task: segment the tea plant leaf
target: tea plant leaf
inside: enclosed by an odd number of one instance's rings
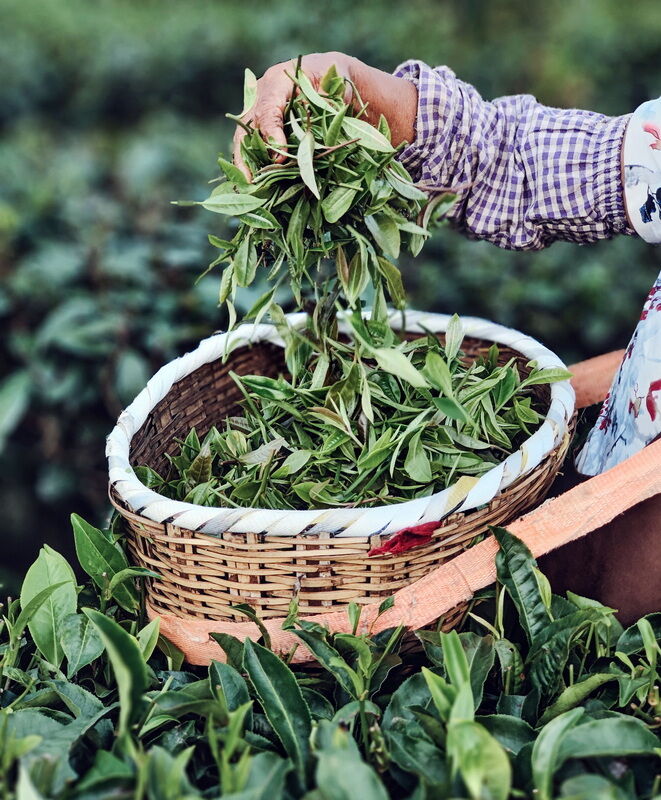
[[[304,778],[308,762],[312,724],[310,713],[294,675],[284,663],[269,650],[247,639],[244,645],[243,665],[258,696],[271,725],[294,764],[300,776]]]
[[[363,120],[351,117],[345,117],[342,123],[342,127],[349,139],[357,139],[360,144],[365,148],[371,151],[387,153],[393,152],[393,146],[386,137],[371,125]]]
[[[436,408],[448,417],[463,423],[471,423],[472,419],[467,413],[463,406],[453,398],[449,397],[441,397],[437,398],[433,398],[433,403]]]
[[[313,161],[315,142],[312,132],[308,131],[299,145],[297,152],[297,159],[302,180],[316,198],[320,198],[319,190],[317,186]]]
[[[534,786],[540,800],[553,800],[553,776],[559,760],[561,747],[564,738],[570,730],[574,728],[585,712],[581,707],[561,714],[542,728],[532,748],[532,775]]]
[[[232,216],[239,216],[256,210],[265,204],[265,200],[256,197],[248,194],[237,194],[233,192],[213,195],[198,204],[204,208],[215,213]]]
[[[253,211],[242,214],[238,219],[252,228],[266,230],[275,230],[280,228],[280,224],[275,216],[271,212],[264,208],[258,208]]]
[[[450,361],[454,360],[457,356],[464,338],[463,326],[459,317],[455,313],[450,320],[446,329],[445,338],[445,348],[446,358]]]
[[[90,608],[82,608],[83,612],[95,626],[105,646],[113,670],[119,693],[120,707],[118,733],[120,737],[127,736],[130,724],[136,721],[142,709],[142,697],[148,686],[147,670],[137,641],[116,622],[98,611]]]
[[[47,545],[44,545],[35,561],[29,569],[22,584],[20,599],[22,609],[26,611],[31,601],[43,592],[45,588],[57,584],[61,584],[46,597],[31,608],[31,614],[27,622],[28,627],[35,643],[47,661],[57,667],[61,664],[64,654],[60,640],[60,627],[65,618],[76,612],[77,600],[76,582],[73,571],[64,557]]]
[[[232,263],[233,269],[233,275],[235,276],[238,286],[245,287],[249,286],[253,281],[256,273],[257,263],[257,253],[255,248],[252,243],[250,236],[246,236],[242,241],[235,255]]]
[[[244,73],[243,102],[243,108],[239,116],[243,116],[251,110],[255,102],[257,94],[257,79],[254,73],[249,68],[245,68]]]
[[[377,257],[377,262],[379,270],[385,279],[388,290],[393,303],[396,308],[403,309],[406,304],[406,296],[402,280],[402,275],[398,268],[385,258]]]
[[[272,752],[260,752],[250,758],[247,767],[248,773],[244,789],[242,791],[223,794],[224,800],[273,800],[285,796],[285,778],[292,768],[291,761],[283,758]]]
[[[631,655],[640,652],[644,649],[644,644],[640,627],[638,623],[626,629],[620,636],[615,646],[616,651],[622,652],[627,655]],[[652,628],[655,636],[657,640],[661,640],[661,611],[647,615],[641,619],[646,620]]]
[[[9,644],[10,648],[17,645],[21,638],[26,628],[42,605],[58,590],[63,587],[67,587],[70,582],[68,575],[66,580],[51,584],[35,594],[32,594],[33,587],[28,587],[25,597],[30,596],[29,600],[21,601],[21,610],[19,614],[9,630],[10,637]],[[5,671],[10,667],[3,662],[3,670]],[[47,646],[50,642],[50,636],[45,636]]]
[[[382,348],[374,348],[371,353],[374,357],[381,368],[387,372],[398,376],[415,387],[427,388],[428,384],[423,376],[412,364],[405,354],[398,350]]]
[[[546,709],[539,721],[542,726],[561,714],[579,705],[595,691],[606,683],[617,679],[617,675],[608,673],[594,673],[583,680],[565,688],[558,697],[555,702]]]
[[[526,545],[502,528],[495,527],[491,529],[499,545],[499,551],[496,557],[498,579],[506,588],[516,606],[520,620],[530,643],[548,626],[550,619],[549,612],[544,604],[534,570],[536,562]]]
[[[221,156],[218,159],[218,164],[224,174],[228,180],[238,185],[247,186],[248,182],[242,171],[232,163]]]
[[[374,769],[364,762],[351,746],[344,743],[349,736],[345,731],[338,731],[335,747],[322,749],[317,755],[316,778],[317,786],[322,787],[324,800],[353,800],[358,797],[365,800],[387,800],[389,795]]]
[[[228,664],[216,661],[212,661],[209,670],[209,680],[213,694],[221,691],[229,711],[233,711],[250,702],[250,697],[247,685],[245,681],[238,671]]]
[[[526,388],[530,386],[546,384],[559,381],[570,380],[573,374],[564,368],[547,368],[539,370],[533,370],[529,376],[521,381],[520,388]]]
[[[148,662],[152,655],[158,643],[160,635],[160,617],[155,617],[137,633],[136,637],[144,661]]]
[[[71,519],[77,556],[82,568],[102,590],[109,590],[110,583],[114,576],[129,568],[127,559],[121,548],[111,541],[108,535],[88,523],[76,514],[72,514]],[[123,582],[114,587],[113,596],[123,609],[130,611],[138,608],[138,594],[134,586],[129,582]]]
[[[468,632],[458,635],[467,660],[471,687],[474,700],[475,711],[479,707],[482,701],[483,690],[486,679],[494,664],[495,658],[495,651],[493,637],[489,635],[482,637],[476,634]]]
[[[230,634],[222,633],[210,633],[211,638],[219,644],[226,656],[228,664],[232,666],[237,670],[243,670],[243,643],[238,639]]]
[[[454,393],[452,376],[447,363],[438,352],[431,351],[426,354],[423,373],[429,382],[436,388],[442,391],[448,398],[452,398]]]
[[[476,719],[499,743],[505,750],[515,756],[519,753],[521,749],[535,740],[535,732],[531,725],[519,718],[502,714],[485,715]]]
[[[387,731],[387,741],[393,761],[403,770],[418,776],[428,785],[442,785],[448,781],[449,775],[448,765],[439,757],[439,749],[424,736],[399,728]]]
[[[321,207],[324,218],[329,223],[337,223],[351,207],[356,196],[361,187],[359,183],[355,185],[343,186],[337,187],[327,194],[321,202]]]
[[[364,220],[368,229],[372,234],[375,241],[382,250],[386,256],[394,259],[398,258],[400,250],[401,243],[399,230],[397,225],[393,220],[382,214],[367,215]]]
[[[430,483],[432,479],[432,473],[429,459],[420,441],[421,432],[413,436],[410,442],[404,466],[405,471],[413,481],[425,484]]]
[[[155,800],[176,800],[192,796],[193,788],[186,774],[186,767],[194,751],[194,747],[189,747],[174,755],[170,754],[165,748],[155,745],[149,751],[146,755],[146,786],[149,797]]]
[[[337,108],[327,99],[323,97],[316,91],[307,75],[303,71],[298,71],[295,80],[304,96],[314,105],[322,109],[333,113],[337,113]]]
[[[110,595],[114,598],[117,588],[126,582],[140,577],[161,578],[159,574],[149,569],[138,567],[128,567],[113,575],[110,581],[108,588]]]
[[[496,739],[489,734],[487,730],[476,722],[465,720],[451,725],[448,730],[447,749],[453,765],[453,772],[459,772],[471,798],[489,797],[495,800],[506,800],[510,795],[512,776],[512,769],[506,752]]]
[[[598,719],[580,724],[568,731],[561,741],[556,760],[556,769],[566,760],[572,758],[606,757],[610,756],[619,758],[638,755],[652,755],[659,750],[659,738],[638,719],[622,715],[617,717]]]
[[[98,633],[88,618],[81,614],[70,614],[61,621],[59,636],[62,648],[67,660],[67,677],[72,678],[79,670],[99,657],[105,648]]]

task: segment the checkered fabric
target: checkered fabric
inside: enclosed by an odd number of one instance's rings
[[[419,91],[415,141],[405,148],[399,157],[416,179],[428,189],[459,188],[458,201],[449,216],[468,237],[487,240],[505,249],[538,250],[559,239],[585,244],[620,233],[635,234],[626,217],[621,177],[620,153],[629,115],[610,117],[586,110],[548,108],[529,95],[508,96],[485,102],[471,85],[461,82],[448,67],[431,68],[420,61],[406,61],[394,74],[413,82]]]

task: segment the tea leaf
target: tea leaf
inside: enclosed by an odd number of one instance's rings
[[[464,337],[463,326],[459,317],[455,313],[449,322],[446,330],[445,341],[445,351],[448,362],[454,360],[458,354]]]
[[[316,198],[320,198],[319,190],[317,186],[313,161],[315,142],[312,132],[308,131],[300,143],[297,152],[297,158],[302,180]]]
[[[393,220],[382,214],[370,215],[365,217],[365,223],[372,234],[376,242],[383,251],[385,255],[395,259],[398,258],[400,249],[400,234],[397,224]]]
[[[239,286],[244,287],[251,285],[255,277],[257,265],[257,254],[256,249],[252,243],[251,239],[248,235],[242,241],[236,253],[232,263],[233,269],[233,273]]]
[[[213,195],[198,204],[215,213],[233,216],[239,216],[255,210],[266,204],[264,200],[248,194],[227,193],[223,194]]]
[[[390,373],[398,376],[412,385],[416,387],[427,388],[428,384],[421,373],[413,366],[408,358],[400,351],[392,349],[380,348],[372,349],[372,354],[381,368]]]
[[[328,100],[320,95],[314,88],[306,74],[301,71],[297,71],[296,80],[304,96],[314,105],[325,110],[334,113],[338,112],[336,107]]]
[[[244,71],[243,106],[240,116],[242,117],[251,110],[256,100],[257,92],[257,79],[254,73],[247,67]]]
[[[534,570],[536,562],[527,547],[503,528],[494,527],[492,531],[500,547],[496,560],[499,581],[506,587],[517,608],[521,622],[530,643],[549,625],[550,616],[542,598]]]
[[[357,139],[362,146],[369,150],[378,152],[389,153],[393,152],[393,148],[389,140],[373,126],[363,120],[351,117],[346,117],[342,122],[342,127],[344,131],[350,139]]]
[[[337,223],[351,207],[357,194],[360,189],[360,184],[357,185],[337,187],[325,196],[321,202],[322,213],[327,222],[332,223]]]
[[[77,556],[82,567],[85,571],[101,589],[108,589],[111,581],[115,575],[130,567],[122,550],[108,538],[106,534],[91,525],[74,513],[71,519]],[[138,606],[138,594],[133,584],[124,582],[114,587],[113,596],[126,611],[136,610]]]
[[[247,639],[244,646],[243,665],[258,696],[271,725],[294,763],[299,774],[304,777],[309,756],[309,741],[312,730],[312,721],[309,711],[293,673],[277,656],[262,646]]]
[[[59,635],[63,651],[67,659],[67,677],[71,678],[82,668],[100,656],[104,649],[103,643],[95,628],[85,615],[73,613],[61,620]]]
[[[108,653],[118,687],[120,702],[120,708],[118,734],[121,738],[127,734],[131,723],[136,720],[142,709],[142,697],[147,688],[148,682],[146,667],[137,642],[132,636],[122,629],[118,623],[96,610],[84,607],[83,612],[95,626]]]
[[[28,571],[23,582],[20,595],[21,608],[25,611],[29,608],[31,612],[27,624],[35,643],[48,662],[58,667],[63,659],[64,653],[60,640],[60,627],[65,619],[76,611],[77,597],[75,577],[72,569],[64,557],[48,546],[44,545],[37,558]],[[31,607],[29,602],[38,597],[45,589],[57,583],[59,587]]]

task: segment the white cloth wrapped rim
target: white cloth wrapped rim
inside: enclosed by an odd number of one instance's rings
[[[466,479],[432,495],[400,503],[367,508],[336,508],[301,510],[280,510],[206,507],[166,498],[142,484],[129,462],[131,441],[155,406],[166,396],[175,383],[201,367],[242,346],[263,342],[285,346],[274,327],[268,324],[242,324],[229,333],[220,333],[203,340],[195,350],[172,361],[159,370],[135,399],[122,413],[107,440],[106,454],[108,461],[110,482],[121,500],[135,513],[158,523],[171,523],[179,527],[215,536],[228,532],[241,533],[262,533],[267,536],[324,535],[365,538],[379,534],[392,534],[404,528],[443,519],[454,512],[472,510],[489,503],[496,495],[534,468],[562,442],[574,412],[575,394],[568,380],[551,384],[551,403],[543,423],[513,454],[478,478],[468,488]],[[479,318],[461,317],[465,336],[505,345],[536,362],[540,369],[566,367],[555,354],[534,339],[519,332]],[[406,315],[406,330],[413,333],[444,332],[450,319],[448,315],[410,311]],[[304,313],[288,316],[294,324],[304,325]],[[401,314],[393,312],[390,320],[393,327],[401,326]]]

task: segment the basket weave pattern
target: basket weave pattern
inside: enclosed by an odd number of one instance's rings
[[[506,524],[541,502],[560,468],[569,443],[569,434],[540,464],[497,495],[489,504],[474,511],[451,514],[442,521],[430,542],[400,554],[370,557],[368,551],[383,544],[390,536],[334,538],[328,534],[278,536],[255,533],[220,532],[216,537],[183,528],[168,521],[156,522],[130,510],[111,486],[110,500],[129,525],[128,547],[136,564],[158,572],[163,578],[148,582],[148,602],[158,613],[218,620],[246,619],[229,606],[248,602],[262,618],[284,617],[292,596],[297,595],[301,614],[341,608],[353,601],[362,604],[386,597],[457,555],[482,537],[488,524]],[[133,465],[146,464],[161,472],[167,470],[166,454],[176,449],[175,439],[182,439],[194,425],[202,437],[213,425],[238,412],[241,395],[228,373],[275,376],[283,370],[282,349],[265,341],[234,352],[224,365],[221,358],[204,365],[176,383],[154,408],[131,442],[130,460]],[[467,360],[484,353],[491,343],[468,338],[463,347]],[[501,345],[502,364],[515,355],[521,373],[525,375],[527,358]],[[447,615],[444,627],[452,627],[466,610],[461,605]],[[549,387],[536,387],[538,399],[549,405]]]

